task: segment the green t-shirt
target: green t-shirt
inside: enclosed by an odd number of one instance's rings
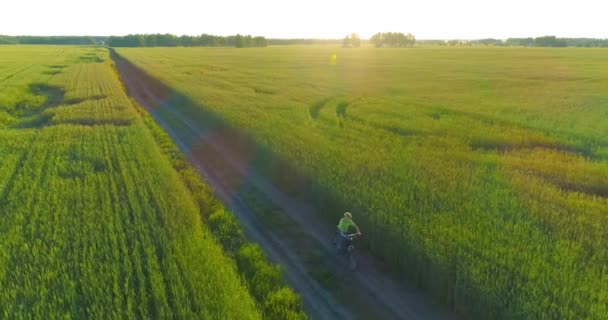
[[[353,227],[357,226],[356,225],[352,219],[341,218],[340,222],[339,220],[338,228],[341,232],[346,233],[348,232],[349,228]]]

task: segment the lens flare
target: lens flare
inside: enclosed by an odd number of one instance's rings
[[[330,64],[335,65],[337,62],[337,56],[335,53],[331,56],[330,63]]]

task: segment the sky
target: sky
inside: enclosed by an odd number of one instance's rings
[[[410,32],[420,39],[465,39],[521,37],[551,35],[562,37],[585,37],[608,38],[608,21],[605,17],[608,7],[608,2],[601,0],[502,0],[435,0],[413,1],[379,0],[266,0],[248,1],[226,0],[150,0],[146,1],[134,0],[3,0],[1,7],[0,34],[11,35],[122,35],[137,33],[165,33],[195,35],[203,33],[218,35],[248,34],[264,36],[270,38],[341,38],[352,32],[358,33],[362,38],[368,38],[376,32]]]

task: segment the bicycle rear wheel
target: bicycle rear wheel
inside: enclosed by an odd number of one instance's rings
[[[353,271],[357,268],[357,262],[355,257],[354,246],[350,246],[348,249],[348,258],[349,268],[352,272]]]

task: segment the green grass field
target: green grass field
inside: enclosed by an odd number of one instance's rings
[[[605,249],[608,233],[604,227],[608,221],[608,68],[605,49],[478,48],[346,49],[328,46],[295,46],[248,49],[154,48],[120,49],[116,52],[199,104],[201,114],[211,112],[252,137],[311,180],[315,187],[305,195],[314,202],[330,224],[337,221],[343,211],[351,211],[364,231],[369,250],[389,262],[397,273],[409,276],[462,314],[483,318],[600,319],[608,315],[608,254]],[[197,110],[187,109],[192,116]]]
[[[266,285],[263,291],[258,290],[245,273],[265,279],[257,273],[259,267],[278,284],[282,283],[280,269],[267,263],[257,247],[244,242],[242,232],[213,196],[169,139],[125,93],[106,48],[31,46],[0,47],[0,285],[0,319],[130,318],[257,319],[270,315],[265,306],[270,306],[276,314],[295,319],[300,308],[298,299],[289,288]],[[244,254],[223,251],[218,239],[235,238]],[[210,216],[215,228],[202,224],[201,213]],[[280,309],[282,299],[289,299],[291,307]],[[270,297],[275,304],[261,300]]]

